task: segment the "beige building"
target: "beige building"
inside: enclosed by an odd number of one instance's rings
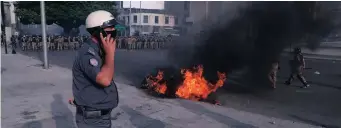
[[[135,33],[137,31],[141,32],[141,34],[160,33],[162,33],[163,34],[165,29],[172,29],[175,25],[175,17],[171,15],[156,13],[131,13],[130,15],[128,14],[122,14],[118,16],[118,19],[123,22],[127,26],[131,25],[131,34]]]
[[[4,20],[5,24],[6,40],[8,42],[10,41],[10,37],[15,34],[17,34],[17,18],[15,14],[15,8],[13,4],[15,3],[12,1],[4,1],[4,6],[5,22]],[[3,22],[2,20],[4,19],[1,19],[2,23]]]
[[[120,22],[125,24],[126,26],[125,34],[123,35],[133,35],[138,32],[141,34],[148,34],[157,33],[162,35],[166,35],[170,34],[177,33],[175,27],[178,26],[178,18],[173,15],[169,13],[163,9],[149,9],[141,7],[142,8],[125,8],[122,6],[122,2],[118,2],[118,10],[119,14],[117,18]]]

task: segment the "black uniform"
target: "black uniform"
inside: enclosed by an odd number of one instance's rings
[[[88,40],[79,50],[74,62],[73,69],[72,68],[73,76],[73,92],[75,103],[77,107],[76,118],[76,122],[79,128],[95,128],[99,127],[104,128],[111,128],[111,123],[110,114],[113,108],[117,107],[118,103],[118,96],[117,87],[113,81],[110,86],[106,87],[105,88],[96,83],[96,77],[100,70],[103,64],[103,59],[99,45],[95,43]]]
[[[297,53],[293,56],[293,60],[288,61],[290,62],[290,66],[291,70],[290,76],[286,82],[284,83],[288,85],[293,81],[295,74],[296,76],[304,86],[304,87],[308,87],[309,86],[303,75],[303,71],[305,66],[305,62],[303,61],[305,61],[303,56],[301,53]]]

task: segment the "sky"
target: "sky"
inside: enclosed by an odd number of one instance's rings
[[[164,1],[142,1],[141,4],[141,8],[144,9],[164,9]],[[140,8],[140,1],[128,1],[123,1],[123,8],[129,8],[130,6],[130,2],[131,2],[131,7],[134,8]]]

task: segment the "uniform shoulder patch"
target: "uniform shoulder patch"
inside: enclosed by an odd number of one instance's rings
[[[89,53],[93,55],[95,55],[95,50],[91,47],[89,47],[88,52]]]
[[[91,58],[90,60],[90,64],[93,66],[97,66],[98,65],[98,61],[94,58]]]

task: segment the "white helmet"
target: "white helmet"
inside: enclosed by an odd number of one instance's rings
[[[88,28],[100,27],[102,28],[110,26],[113,26],[117,24],[117,23],[114,17],[110,12],[102,10],[97,10],[99,11],[95,11],[91,13],[87,16],[85,25],[87,29]]]

